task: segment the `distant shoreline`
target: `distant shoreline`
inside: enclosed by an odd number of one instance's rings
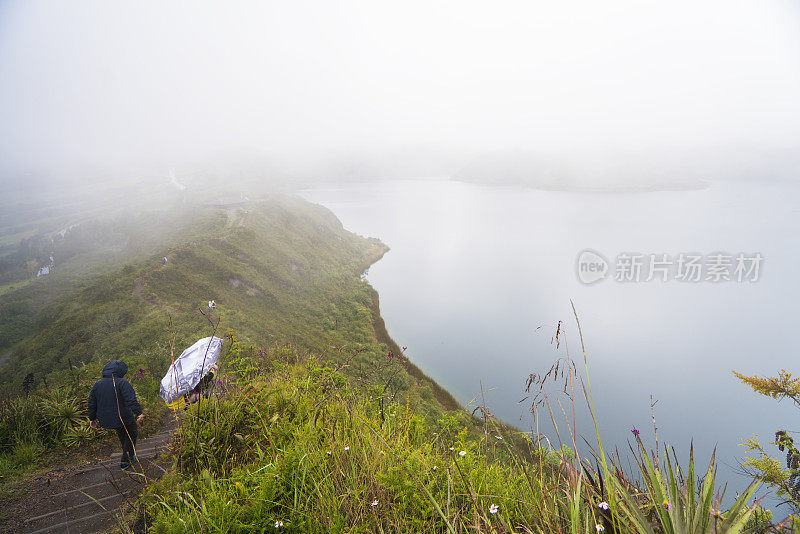
[[[518,179],[494,180],[453,176],[453,181],[477,185],[520,187],[537,190],[548,191],[578,193],[647,193],[677,191],[697,191],[707,189],[711,186],[710,182],[698,180],[676,183],[628,184],[611,185],[604,187],[595,187],[587,185],[571,184],[554,184],[530,182]]]

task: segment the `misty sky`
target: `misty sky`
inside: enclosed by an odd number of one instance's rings
[[[298,155],[415,145],[470,150],[543,148],[557,150],[718,146],[800,147],[800,8],[795,1],[609,1],[435,2],[425,1],[158,2],[43,1],[0,2],[0,171],[57,170],[75,165],[120,165],[148,160],[170,162],[236,151]]]

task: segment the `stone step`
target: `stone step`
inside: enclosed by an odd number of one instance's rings
[[[52,494],[51,498],[56,498],[72,494],[84,492],[90,492],[96,488],[105,487],[113,487],[112,480],[108,479],[105,481],[71,489],[62,491]],[[122,478],[117,481],[113,482],[119,485],[126,482],[126,479]]]
[[[98,464],[94,464],[66,474],[62,479],[53,483],[54,485],[68,489],[87,486],[111,480],[116,482],[125,479],[130,479],[134,480],[159,478],[163,474],[163,470],[149,459],[140,458],[141,467],[137,464],[133,470],[124,471],[119,468],[119,460],[112,461],[110,464],[106,462]]]
[[[40,506],[52,509],[58,509],[62,507],[65,500],[71,505],[81,505],[101,497],[105,497],[113,494],[124,493],[133,490],[139,491],[145,486],[146,482],[143,476],[128,476],[116,479],[108,478],[102,482],[98,482],[82,485],[76,485],[68,489],[65,488],[58,492],[48,496],[40,501]]]
[[[108,510],[80,518],[66,521],[35,530],[26,530],[24,534],[72,534],[76,532],[85,533],[108,532],[108,518],[116,512],[112,510]]]
[[[168,448],[168,444],[160,443],[151,443],[149,444],[143,443],[136,446],[135,449],[136,454],[140,456],[144,456],[151,455],[157,451],[162,451]],[[111,458],[119,458],[122,456],[122,452],[118,451],[111,454]]]
[[[58,508],[24,520],[24,532],[29,533],[56,532],[73,526],[73,531],[85,532],[85,530],[76,527],[76,524],[102,513],[112,513],[117,512],[127,499],[131,501],[135,498],[136,494],[135,490],[129,490],[122,494],[117,492],[78,504],[67,503],[70,499],[64,499],[65,504]]]
[[[76,475],[99,470],[109,470],[113,471],[115,470],[120,471],[120,456],[92,464],[73,473],[75,475]],[[143,464],[147,461],[151,461],[157,457],[157,454],[152,453],[147,455],[141,454],[138,455],[138,461]],[[134,471],[138,471],[139,467],[135,461],[133,464]]]

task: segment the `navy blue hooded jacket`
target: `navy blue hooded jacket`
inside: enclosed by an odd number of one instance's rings
[[[123,422],[127,424],[133,422],[142,411],[134,390],[131,384],[123,378],[127,371],[127,365],[118,359],[108,363],[102,370],[102,378],[94,384],[88,399],[88,415],[90,420],[98,419],[100,428],[113,429],[123,426]]]

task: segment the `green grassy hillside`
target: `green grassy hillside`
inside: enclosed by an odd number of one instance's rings
[[[295,197],[277,195],[229,209],[212,209],[199,205],[184,205],[175,210],[149,212],[132,221],[126,218],[98,219],[82,226],[95,228],[97,239],[82,270],[75,262],[0,296],[1,326],[19,325],[10,361],[0,368],[0,482],[7,482],[0,493],[8,495],[21,491],[15,481],[55,461],[62,461],[64,447],[96,448],[97,434],[88,430],[84,402],[103,365],[111,359],[125,359],[131,370],[129,375],[147,414],[145,433],[156,429],[167,408],[158,396],[158,382],[172,358],[197,339],[211,334],[213,323],[218,336],[232,334],[239,342],[263,350],[287,346],[301,354],[314,353],[325,359],[345,348],[358,351],[349,373],[354,376],[364,367],[400,351],[386,333],[377,308],[377,295],[360,274],[388,250],[381,242],[348,233],[330,211]],[[432,420],[445,408],[458,408],[454,399],[409,362],[404,361],[392,378],[390,393],[408,396],[417,411]],[[126,249],[106,261],[97,261],[106,243],[126,234]],[[217,303],[213,313],[207,307],[209,299]]]
[[[40,314],[64,297],[87,285],[95,277],[102,274],[115,274],[124,265],[154,255],[180,240],[187,232],[187,222],[198,213],[196,208],[178,205],[171,209],[154,210],[153,205],[141,211],[123,210],[115,214],[86,220],[84,211],[65,215],[64,220],[73,222],[63,227],[64,235],[50,230],[46,222],[40,221],[33,235],[0,252],[0,351],[4,351],[42,327]],[[37,278],[36,273],[40,266],[49,264],[50,257],[54,257],[54,266],[49,274]]]
[[[109,273],[92,277],[57,296],[32,318],[36,331],[15,347],[11,361],[0,370],[0,382],[18,385],[31,372],[37,380],[68,368],[70,360],[75,367],[116,358],[129,358],[156,363],[154,373],[166,362],[169,336],[176,335],[175,344],[181,348],[207,332],[197,310],[213,299],[218,304],[214,319],[221,318],[221,328],[234,330],[243,341],[264,347],[290,343],[301,349],[323,351],[329,346],[362,345],[367,348],[362,358],[366,361],[392,349],[377,340],[374,326],[377,319],[375,293],[358,275],[387,250],[383,243],[348,233],[328,210],[293,197],[277,196],[229,210],[184,209],[179,216],[150,225],[155,233],[168,224],[172,243],[147,257],[133,261]],[[30,301],[35,301],[44,288],[56,284],[49,279],[19,291]],[[5,300],[14,301],[17,296],[12,292]]]
[[[615,461],[596,443],[597,457],[578,459],[569,447],[557,449],[496,421],[483,405],[476,408],[477,421],[464,411],[440,412],[437,418],[422,416],[411,391],[387,391],[385,387],[404,367],[401,358],[380,359],[362,367],[355,377],[351,372],[358,351],[340,350],[325,360],[286,348],[261,352],[236,342],[219,371],[219,381],[208,399],[181,414],[181,424],[171,452],[172,469],[139,499],[138,524],[154,533],[215,532],[374,533],[550,533],[713,534],[763,531],[767,523],[753,516],[754,507],[748,507],[755,485],[723,512],[719,508],[713,457],[707,469],[696,469],[693,456],[685,472],[669,456],[646,450],[640,440],[634,457],[635,477],[626,475],[617,456]]]

